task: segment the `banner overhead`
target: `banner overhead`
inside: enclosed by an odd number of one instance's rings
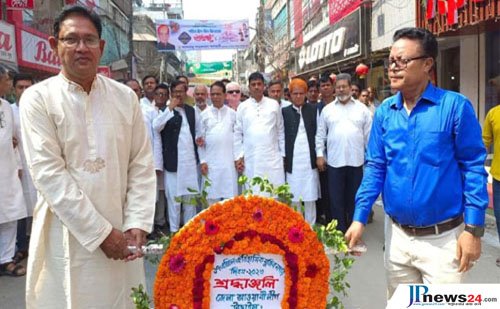
[[[158,51],[191,50],[218,49],[244,49],[248,47],[249,43],[249,28],[247,20],[230,21],[200,20],[156,20],[157,45]]]

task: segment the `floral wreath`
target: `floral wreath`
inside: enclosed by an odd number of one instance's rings
[[[265,253],[282,255],[285,262],[285,293],[280,308],[325,308],[329,286],[330,265],[322,244],[317,235],[299,213],[288,206],[273,199],[256,196],[239,196],[229,200],[215,204],[195,217],[172,238],[168,251],[164,255],[159,265],[154,288],[154,298],[155,308],[165,309],[210,308],[210,282],[215,254],[241,255],[246,254]]]

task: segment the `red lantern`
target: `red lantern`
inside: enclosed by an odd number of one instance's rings
[[[361,63],[356,67],[355,71],[357,75],[358,75],[360,79],[364,79],[368,73],[369,71],[369,67],[366,65],[362,63]]]

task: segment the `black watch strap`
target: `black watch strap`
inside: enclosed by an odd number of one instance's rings
[[[481,237],[483,236],[485,231],[484,226],[477,226],[466,224],[464,230],[470,233],[474,236],[477,237]]]

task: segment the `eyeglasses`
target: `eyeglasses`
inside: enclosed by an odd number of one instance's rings
[[[168,93],[155,93],[156,96],[163,97],[167,97],[168,95]]]
[[[405,69],[410,62],[416,60],[428,58],[430,57],[426,55],[423,55],[421,56],[414,57],[410,58],[399,58],[401,59],[390,58],[388,59],[389,67],[389,68],[393,66],[394,63],[396,66],[396,68]]]
[[[100,38],[96,37],[86,37],[82,38],[74,37],[67,37],[65,38],[61,38],[57,39],[60,40],[64,45],[68,47],[73,48],[78,46],[80,42],[83,42],[86,47],[93,48],[99,47],[100,43]]]
[[[232,94],[238,94],[242,91],[238,90],[228,90],[227,93]]]

